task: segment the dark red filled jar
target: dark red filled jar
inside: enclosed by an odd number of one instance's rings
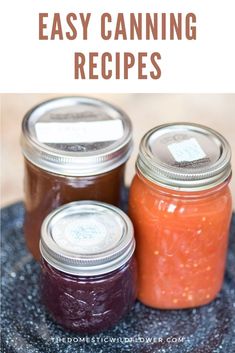
[[[42,300],[54,320],[67,329],[86,334],[96,333],[110,328],[128,313],[136,298],[136,264],[133,255],[135,245],[132,222],[120,209],[110,205],[93,201],[81,201],[71,203],[63,206],[49,214],[43,223],[40,247],[42,258]]]

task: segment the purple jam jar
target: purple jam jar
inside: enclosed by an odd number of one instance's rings
[[[42,288],[42,300],[51,315],[56,322],[67,329],[86,334],[93,334],[110,328],[114,325],[129,312],[136,298],[136,264],[134,256],[135,243],[132,224],[128,216],[115,206],[95,201],[77,201],[62,206],[48,215],[42,225],[40,247],[42,258],[41,262],[42,274],[41,278]]]

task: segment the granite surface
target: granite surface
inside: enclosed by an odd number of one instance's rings
[[[137,302],[129,315],[111,330],[98,335],[90,336],[80,336],[70,332],[66,332],[51,320],[40,301],[39,288],[38,283],[40,270],[39,266],[33,259],[25,247],[22,229],[24,210],[22,202],[2,209],[2,288],[1,292],[2,312],[2,336],[1,349],[2,353],[55,353],[59,352],[68,353],[90,353],[94,352],[101,353],[121,353],[128,352],[148,353],[152,352],[167,353],[235,353],[235,214],[232,222],[227,267],[223,289],[212,303],[197,309],[165,311],[150,309]]]

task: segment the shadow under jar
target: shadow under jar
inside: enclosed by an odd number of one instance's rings
[[[25,159],[25,173],[24,184],[26,216],[25,214],[24,230],[27,246],[30,251],[37,260],[40,256],[39,247],[40,229],[44,218],[54,209],[68,202],[87,199],[105,202],[118,206],[120,205],[121,195],[124,184],[124,178],[125,164],[129,157],[132,149],[132,126],[129,118],[121,111],[107,103],[94,99],[82,97],[64,97],[45,102],[32,109],[25,117],[22,124],[22,134],[21,141],[22,149]]]
[[[134,226],[137,246],[136,252],[138,269],[138,299],[145,304],[152,307],[164,309],[174,309],[196,307],[208,303],[214,299],[222,286],[226,260],[229,228],[232,210],[231,194],[229,188],[229,182],[231,177],[230,148],[227,141],[219,134],[213,130],[199,125],[182,123],[157,127],[148,132],[141,141],[139,155],[137,161],[137,172],[131,185],[129,203],[129,214]]]
[[[55,321],[67,329],[84,334],[96,333],[110,328],[114,325],[129,312],[136,298],[136,264],[133,255],[135,245],[132,222],[120,209],[110,205],[93,201],[79,201],[62,206],[48,215],[43,223],[40,247],[42,257],[41,268],[42,301]]]

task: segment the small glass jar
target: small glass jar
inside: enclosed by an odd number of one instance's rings
[[[132,147],[132,127],[129,118],[121,111],[107,103],[94,99],[82,97],[64,97],[45,102],[31,110],[23,119],[21,143],[25,161],[25,177],[24,182],[26,215],[25,216],[24,229],[27,246],[36,259],[40,258],[39,247],[40,229],[44,218],[54,209],[65,203],[86,199],[102,201],[118,206],[120,205],[121,193],[124,183],[125,164],[130,155]]]
[[[60,207],[49,214],[43,223],[42,228],[40,246],[42,258],[41,264],[42,272],[41,280],[42,288],[42,300],[54,320],[59,324],[67,329],[86,334],[96,333],[110,328],[114,325],[129,312],[136,298],[136,265],[134,255],[135,243],[132,223],[126,214],[116,207],[103,203],[92,201],[77,201]]]
[[[163,125],[148,132],[141,141],[139,155],[137,161],[137,173],[133,180],[130,191],[129,206],[129,214],[134,224],[137,247],[136,251],[138,270],[138,299],[145,304],[154,308],[173,309],[195,307],[208,303],[214,299],[222,286],[225,267],[229,228],[232,210],[231,194],[228,185],[231,177],[230,150],[228,143],[222,136],[213,130],[199,125],[182,123],[173,125]]]

